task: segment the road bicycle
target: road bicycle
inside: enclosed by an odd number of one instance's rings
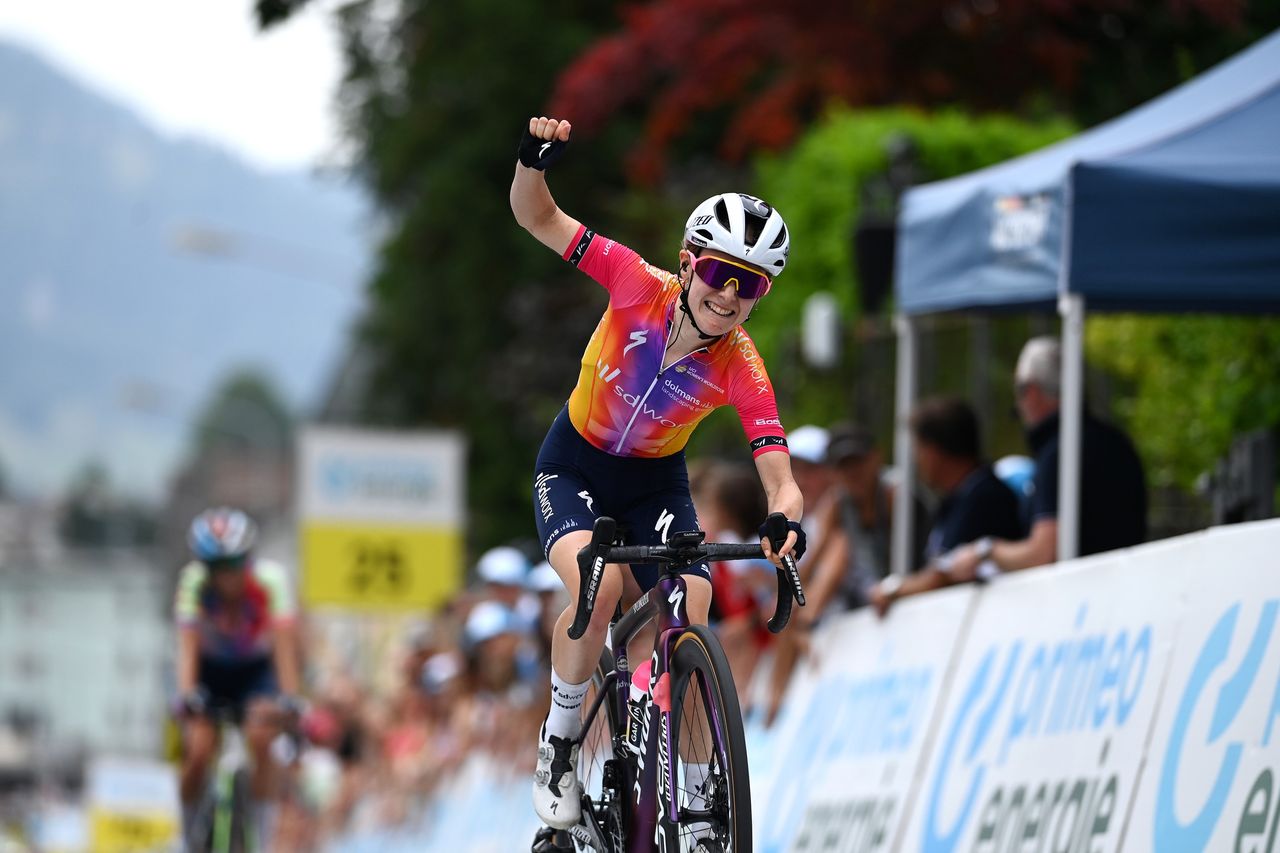
[[[591,544],[578,553],[581,593],[569,636],[580,639],[589,623],[605,565],[612,563],[661,564],[664,568],[656,584],[624,614],[618,606],[586,701],[579,755],[579,775],[583,782],[582,821],[565,832],[540,831],[533,850],[570,850],[587,853],[750,853],[752,847],[750,780],[740,705],[729,665],[717,637],[707,627],[688,623],[686,580],[679,572],[700,562],[763,558],[761,545],[704,543],[703,531],[676,533],[660,546],[615,546],[616,522],[606,517],[595,520]],[[768,629],[778,634],[788,623],[793,600],[803,607],[804,594],[794,561],[788,554],[777,574],[777,604]],[[628,658],[628,643],[651,624],[657,629],[646,685],[643,669],[636,685]],[[776,513],[769,517],[766,529],[776,552],[788,533],[785,517]],[[689,787],[691,766],[695,785]]]

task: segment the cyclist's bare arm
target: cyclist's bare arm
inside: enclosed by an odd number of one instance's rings
[[[180,626],[178,633],[177,687],[180,696],[187,694],[196,689],[197,684],[199,664],[199,636],[198,631],[195,627],[187,626]]]
[[[275,627],[275,634],[273,650],[273,660],[280,689],[286,696],[297,696],[301,689],[297,628],[295,620],[281,620]]]
[[[767,497],[769,513],[780,512],[789,520],[797,521],[801,518],[803,510],[803,497],[792,475],[790,457],[786,452],[765,452],[756,457],[755,464]],[[797,535],[793,530],[788,535],[786,542],[781,550],[782,555],[789,553],[796,543]],[[776,563],[781,562],[772,555],[770,545],[767,540],[761,540],[766,556]]]
[[[547,186],[544,172],[517,163],[510,193],[510,203],[517,222],[542,243],[560,254],[564,253],[581,226],[579,222],[559,209]],[[570,122],[542,117],[530,119],[529,132],[538,139],[568,141],[571,130]]]

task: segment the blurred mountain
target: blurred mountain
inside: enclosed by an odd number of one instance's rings
[[[164,137],[127,110],[70,79],[24,49],[0,41],[0,306],[0,460],[12,492],[47,495],[62,488],[87,459],[102,459],[117,487],[139,496],[157,497],[190,437],[190,420],[219,380],[234,369],[249,367],[269,377],[296,411],[316,404],[362,302],[361,284],[372,246],[370,206],[356,189],[340,180],[301,173],[264,173],[203,142]]]

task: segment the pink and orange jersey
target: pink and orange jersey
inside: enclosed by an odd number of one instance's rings
[[[780,423],[774,392],[763,363],[750,337],[739,327],[717,341],[663,368],[663,360],[681,289],[676,275],[647,264],[637,253],[584,227],[580,229],[563,257],[600,283],[609,292],[609,304],[583,354],[580,376],[569,400],[569,416],[576,430],[594,446],[613,455],[633,457],[663,457],[681,451],[698,423],[715,409],[726,404],[734,406],[755,454],[786,449],[785,434]]]

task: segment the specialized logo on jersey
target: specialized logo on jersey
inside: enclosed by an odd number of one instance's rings
[[[630,337],[631,343],[624,347],[623,354],[625,357],[633,349],[646,343],[649,330],[643,329],[631,332]]]
[[[588,512],[593,511],[593,499],[587,490],[583,490],[578,493],[578,497],[582,498],[585,501]]]

